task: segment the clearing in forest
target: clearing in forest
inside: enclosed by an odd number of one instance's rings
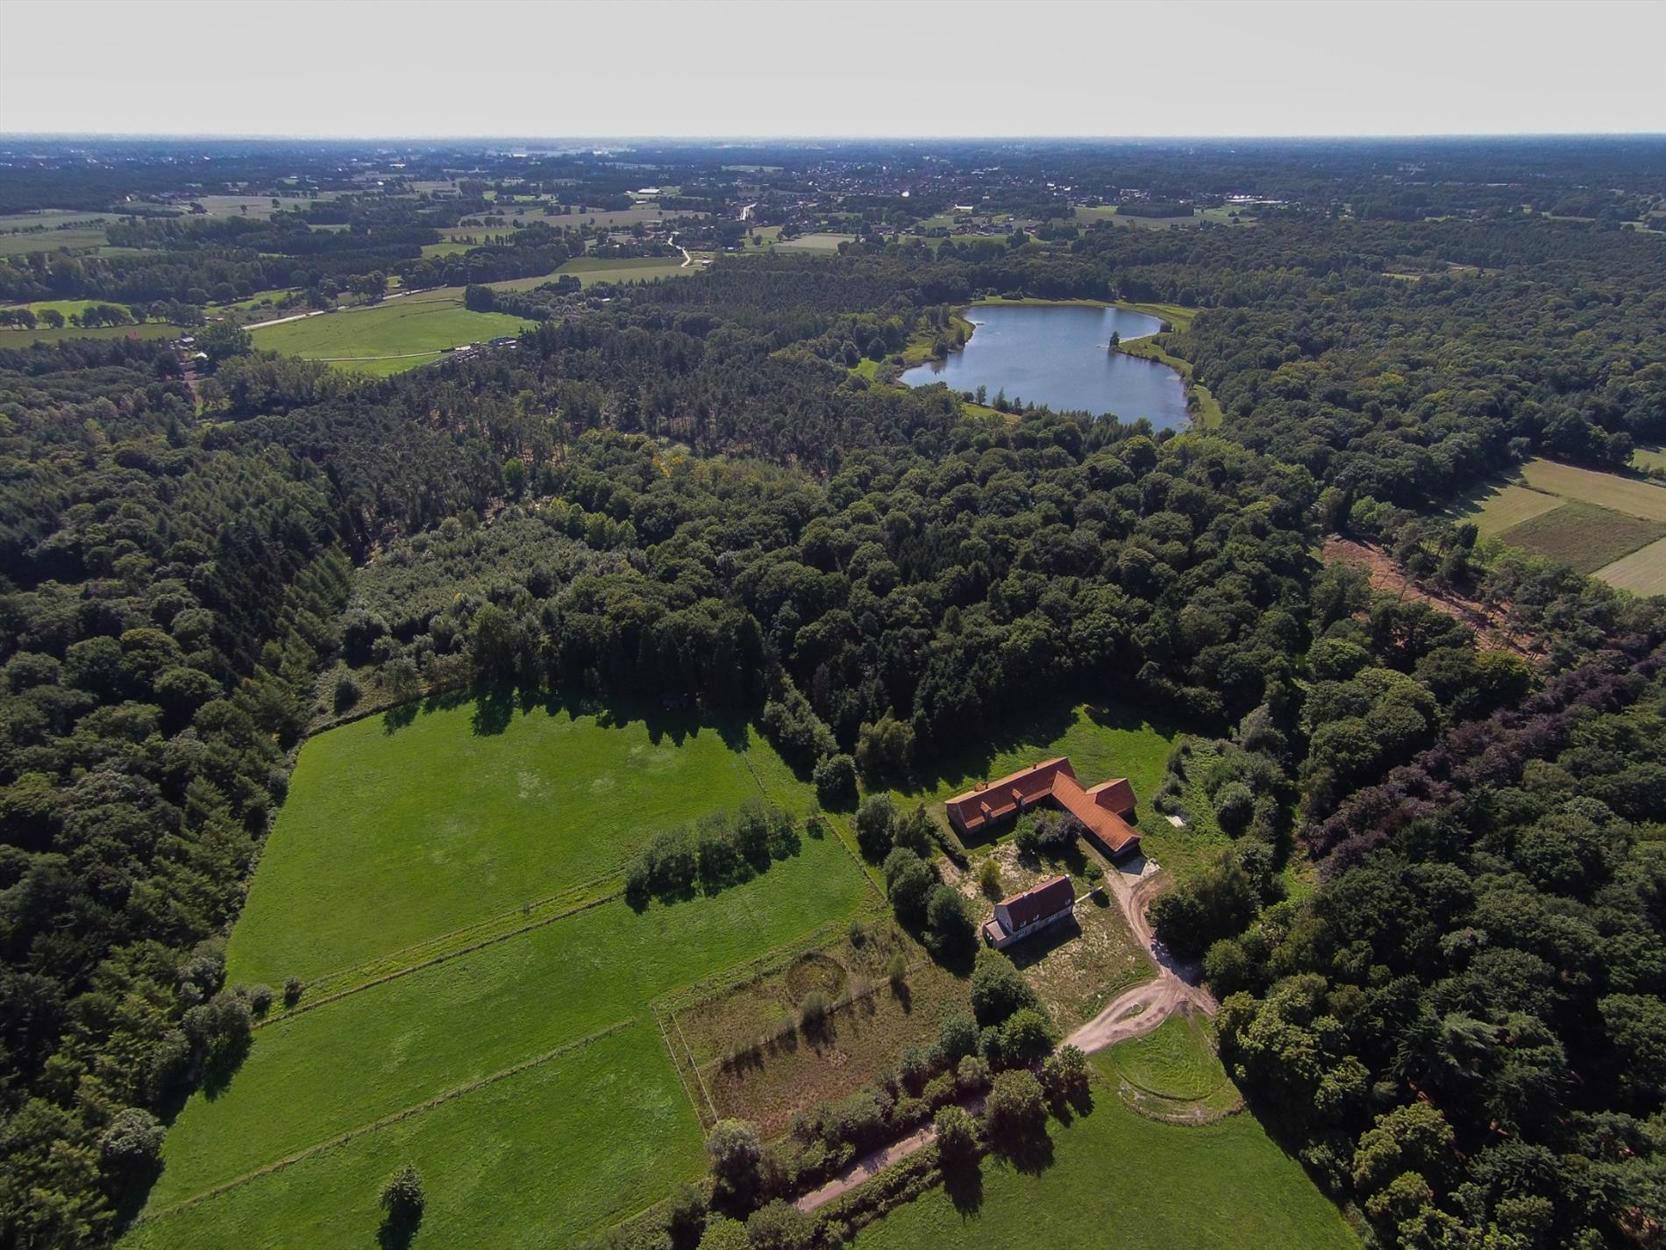
[[[431,362],[453,347],[518,333],[532,324],[509,314],[476,312],[463,307],[463,289],[455,286],[393,297],[374,305],[294,320],[255,329],[251,333],[256,348],[328,362],[346,369],[383,376]]]

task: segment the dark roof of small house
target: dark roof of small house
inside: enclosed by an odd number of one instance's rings
[[[1075,895],[1069,876],[1062,875],[1000,901],[1000,906],[1006,908],[1013,929],[1021,929],[1038,920],[1058,914],[1072,905]]]

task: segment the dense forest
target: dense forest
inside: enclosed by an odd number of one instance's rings
[[[1476,210],[1443,222],[1328,211],[1380,158],[1354,155],[1335,172],[1323,211],[1271,214],[1252,229],[1072,228],[1051,240],[862,240],[831,256],[764,255],[582,302],[548,302],[517,345],[374,381],[232,347],[193,395],[170,348],[136,341],[72,341],[0,353],[0,1157],[0,1245],[106,1245],[154,1172],[162,1125],[187,1092],[232,1067],[251,1035],[251,991],[225,983],[223,944],[301,739],[317,719],[472,684],[646,696],[750,714],[833,808],[854,803],[854,783],[903,776],[1037,701],[1103,692],[1161,708],[1189,726],[1159,803],[1210,802],[1234,847],[1151,913],[1169,948],[1197,961],[1220,999],[1221,1054],[1264,1120],[1385,1248],[1657,1245],[1666,1214],[1666,608],[1484,544],[1437,510],[1499,467],[1537,454],[1612,469],[1666,434],[1666,248],[1645,233]],[[105,258],[42,253],[0,266],[0,296],[190,302],[382,273],[453,286],[549,272],[583,244],[582,232],[537,225],[513,243],[423,258],[438,229],[485,207],[484,185],[435,210],[353,206],[341,234],[311,235],[291,208],[266,221],[133,220],[124,238],[159,250]],[[895,388],[850,367],[945,333],[956,306],[1000,296],[1158,301],[1201,310],[1163,342],[1220,401],[1221,425],[1178,434],[1047,410],[995,416],[942,388]],[[1424,603],[1373,594],[1362,572],[1316,558],[1330,532],[1375,545],[1425,584],[1481,603],[1525,643],[1506,649]],[[1294,195],[1308,163],[1250,149],[1219,180],[1254,176]],[[100,200],[92,177],[58,169],[41,181],[55,204]],[[1636,194],[1645,183],[1624,151],[1601,173]],[[582,184],[591,204],[627,189],[617,174]],[[721,188],[719,163],[684,184]]]

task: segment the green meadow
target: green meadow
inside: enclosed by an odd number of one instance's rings
[[[656,722],[543,708],[513,713],[500,733],[474,733],[479,704],[460,702],[416,715],[408,724],[393,729],[385,715],[365,718],[318,736],[305,745],[228,951],[232,980],[278,983],[291,974],[307,979],[382,956],[612,872],[650,834],[761,798],[760,777],[788,804],[806,794],[769,744],[749,728],[693,724]]]
[[[483,702],[364,720],[321,734],[305,745],[231,946],[233,982],[302,976],[310,985],[297,1010],[264,1021],[230,1082],[190,1098],[167,1135],[164,1170],[126,1244],[145,1247],[358,1246],[374,1235],[376,1190],[393,1167],[410,1159],[423,1171],[430,1202],[416,1245],[557,1244],[647,1206],[702,1170],[700,1123],[664,1044],[651,1002],[859,915],[879,900],[839,836],[811,839],[751,881],[710,896],[632,909],[609,874],[651,832],[763,798],[804,814],[812,794],[747,726],[649,724],[626,715],[495,707]],[[550,893],[601,880],[567,908],[539,909]]]
[[[1174,1247],[1255,1247],[1259,1250],[1356,1250],[1361,1243],[1335,1207],[1314,1186],[1298,1163],[1270,1139],[1252,1115],[1236,1114],[1207,1125],[1175,1125],[1150,1119],[1125,1106],[1116,1093],[1115,1055],[1120,1048],[1094,1056],[1093,1108],[1065,1125],[1050,1123],[1051,1146],[1041,1166],[1022,1171],[999,1159],[985,1159],[975,1180],[960,1180],[951,1191],[939,1187],[886,1216],[856,1237],[856,1250],[949,1250],[966,1246],[1013,1247],[1034,1244],[1041,1228],[1049,1245],[1115,1247],[1119,1250],[1170,1250]]]
[[[256,348],[328,362],[352,370],[379,375],[402,371],[435,360],[447,349],[504,335],[514,335],[531,324],[508,314],[474,312],[462,306],[462,288],[443,288],[386,300],[378,304],[258,328],[251,332]]]

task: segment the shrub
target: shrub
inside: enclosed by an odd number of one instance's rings
[[[698,1245],[698,1250],[751,1250],[751,1244],[748,1238],[745,1225],[735,1220],[722,1216],[707,1219],[704,1233]]]
[[[931,893],[927,906],[927,920],[935,952],[941,955],[955,954],[969,949],[974,939],[975,925],[964,899],[959,892],[945,884],[938,884]]]
[[[820,761],[814,768],[812,776],[820,803],[835,810],[845,810],[854,805],[857,798],[857,774],[853,758],[847,754],[834,754]]]
[[[337,714],[343,713],[356,705],[362,695],[358,681],[350,674],[343,673],[338,678],[334,686],[333,695],[334,709]]]
[[[1045,1126],[1046,1112],[1042,1089],[1035,1076],[1026,1070],[1019,1069],[1001,1073],[995,1077],[986,1104],[986,1119],[994,1142],[1009,1146],[1020,1143]]]
[[[883,870],[887,887],[887,892],[897,916],[905,924],[917,924],[926,917],[930,898],[937,883],[936,874],[919,856],[905,848],[897,847],[886,857]]]
[[[975,1053],[978,1039],[976,1022],[966,1012],[954,1012],[945,1017],[939,1024],[937,1045],[946,1062],[952,1066],[965,1057]]]
[[[1003,884],[999,864],[992,856],[982,862],[979,871],[979,885],[984,895],[992,900],[997,900],[1003,897]]]
[[[929,857],[933,836],[933,824],[923,805],[917,805],[913,811],[896,821],[893,830],[893,841],[896,846],[906,848],[923,858]]]
[[[814,1217],[777,1198],[752,1214],[746,1223],[746,1234],[752,1250],[808,1250],[814,1243],[818,1221]]]
[[[968,1054],[960,1062],[956,1070],[956,1082],[961,1091],[968,1093],[988,1089],[992,1080],[988,1063],[978,1055]]]
[[[160,1166],[164,1129],[156,1116],[143,1108],[129,1107],[117,1113],[99,1139],[101,1161],[106,1170],[113,1175],[128,1177],[142,1176]]]
[[[807,1028],[811,1028],[821,1023],[830,1014],[831,1006],[828,996],[820,990],[811,990],[804,997],[800,1005],[800,1021]]]
[[[713,1174],[713,1204],[734,1211],[744,1211],[751,1207],[761,1187],[763,1151],[756,1127],[747,1121],[725,1119],[718,1122],[707,1139],[706,1147]]]
[[[1000,1024],[1020,1008],[1034,1005],[1034,993],[1006,955],[993,951],[980,952],[971,980],[970,992],[974,1015],[980,1025]]]
[[[286,1008],[292,1008],[298,1003],[303,993],[304,985],[300,978],[291,975],[284,982],[283,1001]]]
[[[1041,1080],[1048,1094],[1054,1097],[1064,1097],[1087,1086],[1089,1077],[1089,1069],[1085,1054],[1076,1046],[1066,1045],[1049,1055],[1042,1065]]]
[[[863,855],[871,862],[881,863],[891,850],[893,845],[892,830],[895,818],[893,805],[887,795],[871,795],[861,803],[855,818],[856,837]]]
[[[1049,1053],[1053,1044],[1053,1032],[1047,1017],[1037,1007],[1023,1007],[1014,1012],[1001,1027],[1001,1056],[1004,1063],[1011,1064],[1026,1062]]]
[[[386,1215],[387,1224],[395,1228],[409,1227],[419,1221],[425,1206],[425,1195],[420,1175],[412,1165],[405,1164],[390,1176],[381,1190],[380,1203]]]
[[[944,1162],[951,1164],[963,1162],[976,1156],[978,1144],[976,1123],[968,1112],[959,1106],[947,1106],[937,1112],[933,1122],[940,1155]]]
[[[892,954],[887,965],[887,976],[893,987],[900,988],[905,984],[907,971],[907,960],[901,951]]]
[[[1232,781],[1222,786],[1215,797],[1216,819],[1222,831],[1233,837],[1239,836],[1246,828],[1254,809],[1254,798],[1248,786],[1240,781]]]
[[[269,1010],[275,998],[274,991],[268,986],[261,983],[247,988],[246,992],[251,1012],[257,1017],[265,1015]]]

